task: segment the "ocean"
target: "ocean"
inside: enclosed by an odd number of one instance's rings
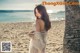
[[[35,20],[34,12],[32,11],[26,10],[28,11],[19,11],[21,10],[17,11],[4,11],[0,10],[0,22],[11,22],[9,23],[16,22],[34,22]],[[52,13],[48,13],[49,15],[50,20],[52,21],[56,21],[65,20],[65,15],[64,11],[58,11],[60,12]]]

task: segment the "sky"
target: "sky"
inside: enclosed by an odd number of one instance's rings
[[[0,0],[0,10],[33,10],[35,8],[35,4],[42,3],[42,1],[57,2],[55,1],[64,1],[62,0]],[[55,6],[51,5],[47,5],[46,8],[48,10],[53,10],[54,12],[59,11],[64,11],[64,5],[59,5]]]

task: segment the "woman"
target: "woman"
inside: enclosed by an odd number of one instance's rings
[[[49,17],[45,8],[43,5],[37,5],[34,10],[34,12],[36,19],[35,31],[30,32],[29,35],[31,38],[30,40],[29,53],[45,53],[46,43],[46,38],[47,32],[51,27],[51,23],[49,19]]]

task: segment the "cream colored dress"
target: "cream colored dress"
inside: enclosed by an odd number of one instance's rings
[[[29,53],[45,53],[45,48],[46,48],[46,35],[47,35],[47,32],[45,30],[41,32],[36,32],[34,33],[33,37],[31,37],[31,39],[30,38]],[[34,28],[34,29],[36,29]],[[34,24],[35,25],[35,24]],[[34,27],[35,27],[35,26]]]

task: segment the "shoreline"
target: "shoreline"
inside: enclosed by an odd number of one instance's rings
[[[33,23],[35,21],[31,22],[0,22],[1,23]],[[55,21],[56,20],[50,22],[55,22],[66,21],[64,20],[57,20]]]

